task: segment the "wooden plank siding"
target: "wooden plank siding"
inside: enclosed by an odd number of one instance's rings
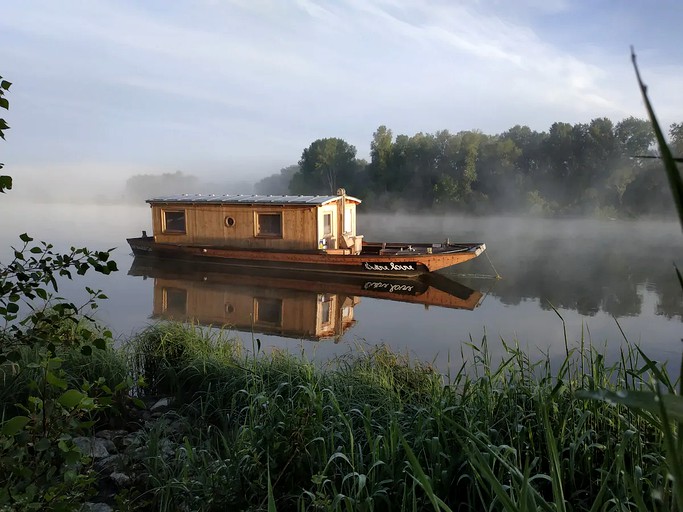
[[[170,204],[166,205],[152,204],[153,230],[156,242],[162,243],[210,245],[249,249],[310,250],[318,249],[319,233],[323,230],[318,225],[317,207],[307,206],[238,205],[204,204]],[[256,236],[256,213],[282,213],[282,238]],[[164,211],[185,211],[186,233],[163,233],[163,219]],[[228,226],[225,222],[228,217],[234,218],[234,226]]]
[[[155,203],[151,204],[153,230],[155,241],[159,243],[206,245],[244,249],[257,249],[306,251],[319,249],[319,243],[323,238],[327,238],[329,250],[338,248],[344,231],[344,216],[340,200],[328,203],[321,206],[230,204]],[[258,214],[282,213],[282,237],[257,236],[256,224]],[[185,233],[164,232],[164,212],[185,212]],[[356,235],[356,202],[347,199],[346,208],[352,210],[351,237]],[[324,214],[330,214],[332,218],[332,233],[326,236],[324,232]],[[232,225],[227,224],[227,218],[234,219]]]

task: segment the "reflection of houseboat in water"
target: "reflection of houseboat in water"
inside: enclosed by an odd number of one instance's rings
[[[238,330],[317,340],[340,336],[354,324],[354,307],[360,303],[361,296],[458,309],[474,309],[482,299],[481,293],[437,274],[413,280],[349,277],[341,277],[333,282],[328,275],[323,281],[308,273],[283,273],[279,271],[266,271],[254,274],[227,271],[224,266],[174,261],[160,261],[152,258],[136,257],[128,274],[154,279],[153,318],[183,321],[195,321],[202,324],[231,327]]]

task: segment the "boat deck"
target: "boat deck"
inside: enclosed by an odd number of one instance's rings
[[[400,256],[456,253],[469,251],[475,246],[482,245],[479,243],[462,243],[454,244],[449,242],[439,243],[394,243],[384,242],[380,243],[376,242],[363,242],[361,255]]]

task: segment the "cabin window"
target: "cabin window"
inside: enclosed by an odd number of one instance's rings
[[[186,218],[184,210],[180,211],[175,211],[163,210],[163,224],[164,222],[163,231],[165,233],[178,233],[182,234],[186,233]]]
[[[324,213],[323,216],[323,236],[331,236],[332,234],[332,214],[330,213]]]
[[[282,213],[257,213],[257,236],[270,237],[282,237]]]
[[[353,223],[354,209],[352,208],[346,208],[346,212],[344,220],[344,232],[347,233],[352,233],[353,231]]]
[[[281,326],[282,322],[282,300],[274,298],[254,298],[254,321],[258,324],[272,326]]]
[[[162,287],[162,309],[165,315],[178,319],[186,317],[187,305],[187,291],[184,289],[172,287]]]
[[[225,218],[225,225],[228,227],[233,227],[235,224],[235,219],[232,217],[229,216]]]

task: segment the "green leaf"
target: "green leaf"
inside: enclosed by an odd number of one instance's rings
[[[19,310],[19,306],[15,303],[9,302],[6,307],[7,312],[8,312],[11,314],[17,313]]]
[[[4,190],[11,190],[12,188],[12,179],[10,176],[0,175],[0,192],[4,192]]]
[[[5,90],[9,90],[12,83],[8,81],[4,80],[3,80],[1,81],[0,82],[0,88],[4,89]]]
[[[648,411],[652,413],[658,414],[660,410],[660,397],[655,392],[645,391],[617,391],[601,390],[593,391],[583,390],[576,393],[577,397],[597,400],[612,404],[620,404],[630,408]],[[661,401],[669,417],[678,421],[683,421],[683,396],[669,394],[661,395]]]
[[[65,453],[64,459],[66,464],[71,466],[76,464],[81,461],[82,457],[83,457],[79,450],[72,449]]]
[[[101,350],[106,350],[107,346],[106,340],[102,338],[98,338],[93,341],[93,345],[97,348]]]
[[[17,350],[13,350],[6,354],[6,358],[10,361],[15,363],[20,361],[21,359],[21,353]]]
[[[9,109],[9,101],[5,98],[1,98],[0,96],[0,108],[3,108],[7,110]]]
[[[654,110],[649,100],[646,87],[641,78],[639,70],[636,61],[636,56],[633,47],[631,49],[631,57],[641,94],[653,128],[662,159],[679,217],[682,229],[683,227],[683,180],[680,175],[679,171],[672,153],[666,142],[666,139],[657,120]]]
[[[50,448],[51,444],[51,440],[48,438],[41,438],[35,445],[35,450],[41,452],[39,451],[44,451]]]
[[[79,405],[85,397],[85,395],[78,391],[74,389],[69,389],[59,397],[58,402],[63,406],[67,408],[73,408]]]
[[[92,346],[88,345],[83,345],[81,348],[81,354],[82,354],[86,356],[91,356],[92,354]]]
[[[52,372],[48,371],[46,375],[46,379],[49,384],[60,389],[67,389],[68,385],[67,381],[58,377]]]
[[[33,241],[33,238],[32,238],[25,233],[24,233],[19,236],[20,240],[26,243]]]
[[[16,416],[11,418],[4,423],[0,432],[2,435],[9,436],[13,436],[21,432],[24,427],[29,423],[30,419],[25,416]]]

